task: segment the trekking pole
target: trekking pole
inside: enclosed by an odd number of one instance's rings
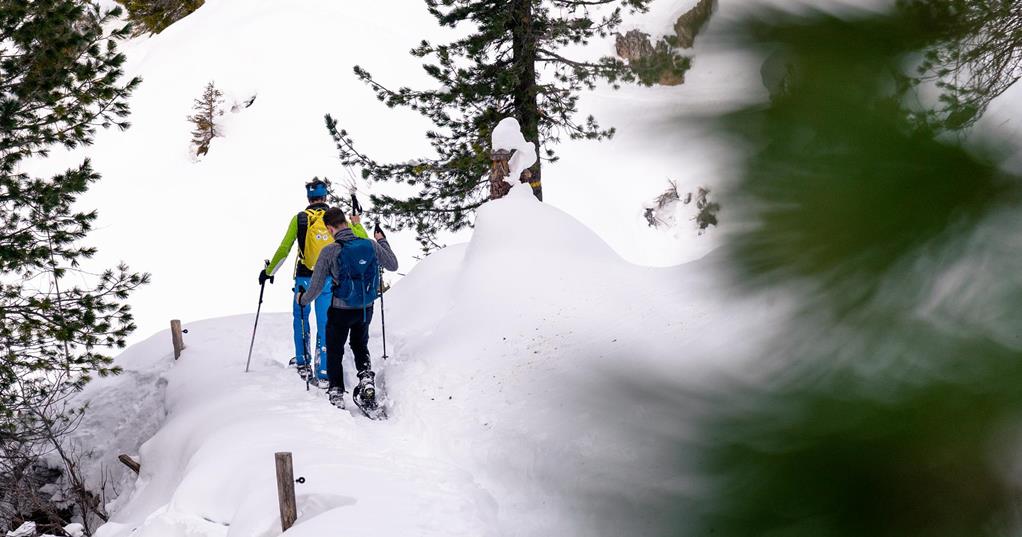
[[[384,293],[383,284],[383,269],[381,265],[379,275],[380,281],[378,286],[379,290],[379,296],[381,304],[381,328],[383,343],[383,359],[385,360],[388,358],[386,344],[385,315]],[[379,225],[378,220],[375,224],[374,234],[383,232]]]
[[[254,345],[254,341],[258,324],[259,317],[261,309],[261,305],[263,302],[263,297],[265,285],[265,279],[260,285],[260,290],[259,299],[251,341],[246,366],[245,373],[249,372],[251,357]],[[269,267],[270,261],[265,259],[265,266]],[[268,278],[270,282],[273,283],[273,277]]]
[[[357,195],[353,192],[351,194],[351,206],[353,215],[360,215],[363,213],[363,209],[357,199]]]
[[[306,376],[306,385],[307,393],[310,389],[310,378],[315,369],[310,362],[305,319],[305,307],[301,303],[306,288],[298,286],[298,299],[300,310],[300,319],[302,334],[303,353],[305,364],[308,369]]]
[[[383,271],[381,267],[380,274],[380,278],[381,282],[379,287],[380,289],[381,315],[381,322],[383,346],[383,354],[382,358],[386,361],[388,357],[386,343],[385,315],[384,292],[382,282]]]

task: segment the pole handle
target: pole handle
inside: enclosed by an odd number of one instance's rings
[[[265,279],[260,284],[260,288],[259,301],[258,303],[260,307],[263,302],[263,299],[265,287]],[[268,268],[271,262],[267,259],[268,260],[264,260],[264,267]],[[274,279],[273,275],[268,279],[272,285]]]
[[[354,192],[351,195],[351,202],[352,214],[359,215],[363,214],[363,209],[358,201],[357,196]]]

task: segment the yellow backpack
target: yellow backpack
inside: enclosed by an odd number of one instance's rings
[[[307,209],[298,215],[299,261],[310,270],[314,269],[320,253],[325,246],[334,242],[333,238],[323,221],[324,209]]]

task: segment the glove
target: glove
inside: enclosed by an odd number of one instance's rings
[[[374,231],[374,235],[377,240],[381,240],[386,238],[386,236],[383,231],[383,230],[377,222],[375,225]]]
[[[262,286],[268,279],[273,284],[273,277],[266,274],[265,268],[260,270],[259,277],[259,284]]]

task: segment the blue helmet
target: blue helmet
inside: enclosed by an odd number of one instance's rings
[[[328,186],[324,181],[318,178],[314,178],[313,180],[305,185],[308,199],[321,198],[327,197],[328,193]]]

